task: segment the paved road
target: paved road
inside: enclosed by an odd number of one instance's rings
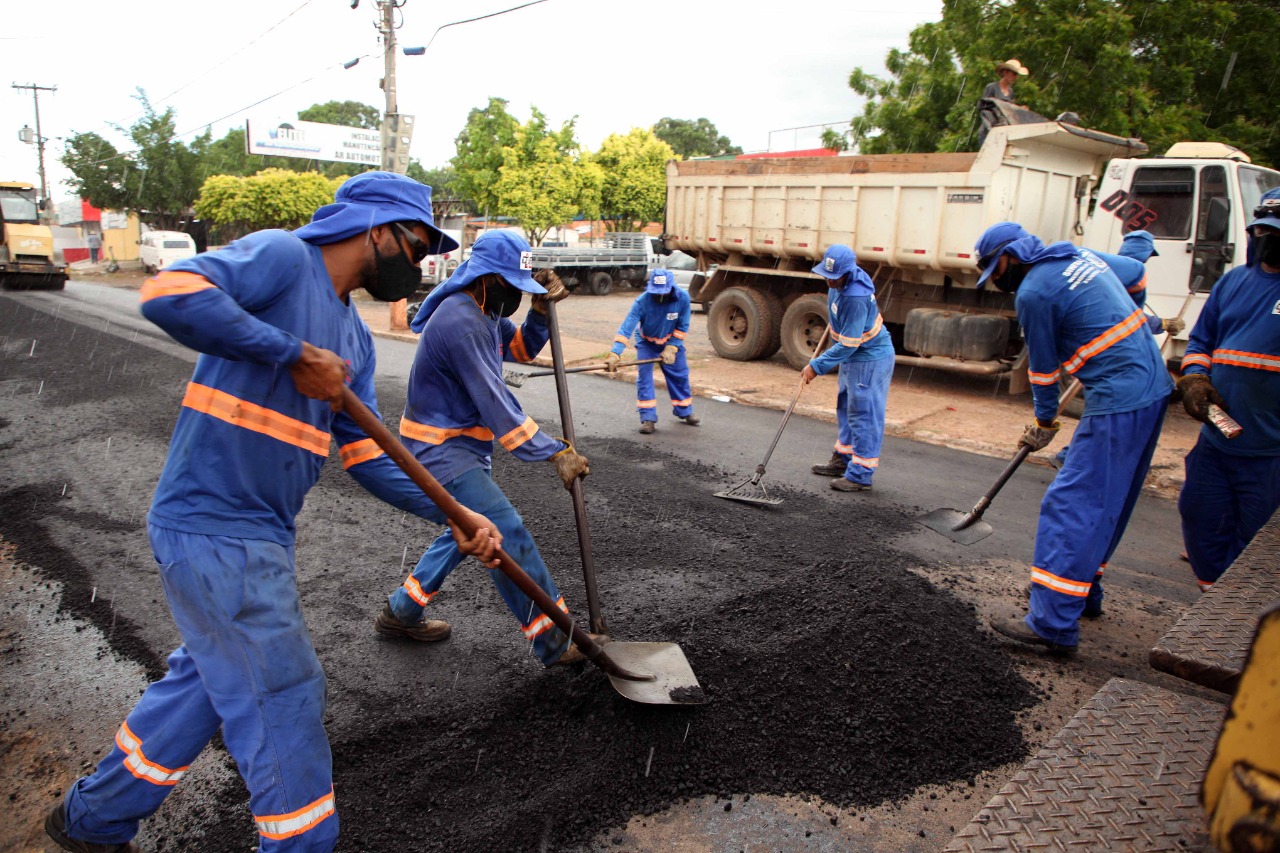
[[[35,779],[26,807],[37,808],[100,747],[147,676],[162,673],[163,656],[178,640],[162,600],[141,526],[193,356],[139,317],[133,291],[73,282],[63,292],[0,294],[0,490],[4,497],[0,534],[33,569],[11,564],[0,576],[0,612],[20,614],[7,638],[17,650],[57,650],[32,671],[30,655],[0,656],[0,697],[28,716],[22,751],[9,742],[0,777]],[[450,698],[442,685],[398,669],[408,652],[388,651],[389,667],[334,672],[328,654],[364,641],[369,609],[378,592],[341,583],[350,565],[378,565],[389,578],[431,538],[428,530],[372,542],[362,535],[360,511],[342,492],[320,488],[299,521],[299,576],[313,634],[329,674],[334,711],[330,731],[351,728],[362,701],[392,701],[408,689]],[[1033,748],[1111,674],[1161,682],[1145,665],[1146,650],[1195,595],[1187,567],[1177,560],[1177,512],[1170,501],[1144,496],[1111,570],[1109,622],[1085,630],[1098,651],[1064,674],[1056,665],[1058,691],[1027,719]],[[832,538],[855,550],[861,538],[883,534],[860,523],[860,508],[871,501],[912,516],[943,505],[967,510],[1002,470],[1002,460],[889,438],[873,495],[836,495],[807,469],[830,452],[832,425],[795,416],[772,459],[765,483],[807,498]],[[638,437],[631,385],[578,375],[570,384],[579,443],[584,452],[625,443],[657,448],[666,475],[688,465],[685,489],[714,491],[707,467],[721,471],[723,486],[748,477],[778,428],[778,412],[700,399],[703,427],[689,428],[663,413],[657,435]],[[967,549],[915,525],[896,537],[895,548],[920,561],[919,571],[972,604],[980,615],[1016,610],[1025,581],[1038,503],[1053,473],[1042,467],[1024,467],[1012,479],[986,516],[996,534]],[[740,816],[732,826],[719,808],[695,804],[674,811],[676,824],[730,844],[800,806],[788,802],[761,817]],[[190,785],[164,813],[173,821],[196,820],[233,771],[208,751]],[[385,417],[395,422],[411,363],[412,345],[379,338],[379,392]],[[528,414],[547,426],[560,420],[553,383],[529,382],[519,393]],[[935,808],[941,825],[964,823],[981,802],[948,793]],[[741,524],[766,529],[787,517],[743,507]],[[50,666],[60,673],[46,693],[28,689],[33,672],[48,676]],[[1030,678],[1050,671],[1041,659],[1028,655],[1023,661]],[[502,614],[491,608],[473,619],[505,630]],[[515,655],[492,662],[502,672],[527,664]],[[16,849],[43,849],[21,833],[9,839]],[[845,835],[809,849],[842,849],[854,835]],[[74,598],[75,604],[55,619],[55,604]],[[471,660],[478,656],[458,637],[459,652]],[[733,554],[720,557],[731,578]],[[804,819],[825,824],[825,815],[814,812]],[[322,488],[342,474],[327,470]],[[645,477],[646,466],[638,463],[631,475]]]

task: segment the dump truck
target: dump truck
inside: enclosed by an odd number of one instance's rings
[[[609,234],[590,245],[562,246],[543,246],[533,249],[533,264],[536,269],[551,268],[571,291],[582,288],[587,292],[597,295],[607,295],[616,283],[640,285],[646,281],[650,270],[658,256],[657,251],[661,246],[659,239],[643,233],[618,232]]]
[[[1160,317],[1182,314],[1190,329],[1210,289],[1224,272],[1245,259],[1245,225],[1264,190],[1280,185],[1279,172],[1252,165],[1245,153],[1221,143],[1178,143],[1161,157],[1148,157],[1145,143],[1034,115],[1029,123],[993,127],[978,152],[668,162],[665,246],[692,254],[710,275],[691,286],[691,297],[708,309],[708,336],[719,356],[736,360],[768,359],[780,350],[797,370],[807,363],[827,323],[824,280],[809,272],[831,244],[848,244],[875,283],[878,303],[902,364],[1008,378],[1011,393],[1028,391],[1025,352],[1012,297],[992,287],[979,290],[975,242],[986,227],[1002,220],[1015,220],[1045,241],[1068,240],[1103,252],[1116,252],[1127,231],[1149,230],[1160,254],[1148,262],[1148,307]],[[1172,368],[1181,360],[1187,332],[1164,350]]]
[[[32,289],[63,289],[67,279],[67,266],[60,250],[55,249],[52,228],[40,221],[36,189],[31,183],[4,180],[0,185],[0,286],[7,290]]]

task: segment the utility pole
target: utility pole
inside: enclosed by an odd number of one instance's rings
[[[40,207],[42,219],[48,222],[52,220],[53,216],[52,206],[49,199],[48,188],[45,166],[44,145],[46,138],[42,135],[38,97],[40,91],[56,92],[56,86],[48,87],[31,84],[22,85],[14,83],[11,88],[20,89],[31,89],[35,106],[35,115],[36,129],[35,140],[37,144],[39,163],[39,173],[41,185],[41,203]]]
[[[403,174],[407,172],[414,116],[398,114],[395,60],[397,43],[396,34],[395,11],[404,6],[405,0],[376,0],[380,15],[379,32],[382,39],[384,54],[384,76],[382,82],[385,98],[385,109],[381,131],[382,141],[381,166],[383,170]]]

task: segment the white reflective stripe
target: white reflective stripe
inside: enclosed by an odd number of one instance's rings
[[[169,769],[151,762],[146,759],[139,746],[129,753],[123,762],[126,767],[135,777],[154,784],[168,786],[175,785],[183,776],[188,768]]]
[[[852,446],[841,444],[837,442],[834,446],[836,452],[843,455],[848,455],[852,454]]]
[[[404,583],[403,587],[410,598],[420,605],[424,606],[428,604],[437,593],[426,593],[415,578],[411,574]]]
[[[852,455],[850,460],[855,464],[870,468],[878,468],[879,458],[865,458]]]
[[[117,732],[115,740],[118,747],[125,753],[130,753],[141,745],[141,741],[135,737],[128,727],[127,722],[123,722]]]
[[[1255,353],[1235,350],[1217,349],[1213,352],[1213,364],[1222,364],[1280,372],[1280,356],[1263,353]]]
[[[1047,587],[1057,592],[1078,597],[1087,597],[1092,583],[1074,581],[1057,576],[1034,566],[1031,573],[1031,581]]]
[[[292,837],[303,833],[335,812],[335,800],[332,792],[302,809],[289,814],[259,817],[255,815],[255,821],[259,832],[262,836],[276,840]]]
[[[1183,356],[1182,363],[1185,369],[1186,366],[1196,364],[1207,368],[1211,368],[1211,359],[1208,355],[1200,353],[1189,353]]]
[[[833,339],[842,345],[849,347],[856,347],[870,340],[879,334],[883,326],[883,318],[878,314],[871,328],[860,336],[845,336],[838,333],[833,328],[829,326],[830,333]]]
[[[1035,373],[1029,370],[1028,373],[1031,384],[1040,385],[1053,385],[1058,383],[1061,370],[1057,370],[1050,374]]]
[[[543,614],[528,625],[521,628],[526,639],[532,640],[553,626],[554,622],[547,615]],[[567,613],[569,612],[562,596],[555,604],[562,612]]]

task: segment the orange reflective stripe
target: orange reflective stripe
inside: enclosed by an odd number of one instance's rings
[[[871,328],[860,336],[853,337],[841,335],[835,331],[833,327],[829,326],[829,331],[833,340],[844,346],[854,348],[870,340],[879,334],[883,326],[883,319],[878,313],[876,319]]]
[[[518,447],[530,440],[539,430],[538,425],[528,415],[523,423],[500,438],[500,444],[509,451],[513,451]]]
[[[682,340],[686,339],[686,332],[675,330],[671,335],[677,339]]]
[[[402,436],[433,445],[439,445],[449,439],[462,436],[484,441],[492,441],[495,435],[486,428],[478,426],[463,428],[441,428],[417,423],[402,417],[399,430]]]
[[[655,344],[665,344],[673,336],[670,334],[661,338],[651,337],[641,333],[641,337],[645,340]]]
[[[418,581],[411,574],[404,583],[403,587],[412,600],[421,606],[425,606],[437,595],[438,591],[430,593],[425,592]]]
[[[1207,590],[1212,587],[1214,582],[1210,581],[1197,580],[1197,583],[1202,592]]]
[[[620,335],[615,335],[614,341],[625,345],[629,343],[629,339],[627,337]]]
[[[855,464],[870,468],[878,468],[879,458],[865,458],[856,456],[851,454],[851,461]]]
[[[687,399],[677,400],[672,400],[672,405],[678,407],[687,406],[691,406],[693,401],[691,397]]]
[[[255,816],[255,821],[261,836],[275,840],[282,840],[304,833],[335,813],[334,795],[332,790],[315,801],[293,812],[281,815]]]
[[[543,614],[522,628],[525,639],[532,640],[554,626],[554,622],[547,615]],[[561,596],[555,604],[562,611],[567,614],[568,610],[563,598]]]
[[[123,752],[128,753],[140,746],[141,742],[131,731],[126,722],[122,723],[116,734],[115,741],[117,745]]]
[[[1210,369],[1212,365],[1212,361],[1209,355],[1200,353],[1189,353],[1184,355],[1182,361],[1183,369],[1189,365],[1199,365]]]
[[[1058,382],[1060,374],[1060,370],[1056,370],[1052,373],[1048,374],[1038,373],[1028,370],[1028,373],[1031,384],[1038,385],[1052,385]]]
[[[1147,276],[1144,274],[1143,278],[1137,283],[1126,288],[1127,292],[1131,294],[1139,293],[1146,289],[1147,285]]]
[[[532,360],[529,355],[523,339],[522,329],[517,329],[510,343],[510,351],[513,358],[522,363],[526,363]]]
[[[203,276],[194,273],[182,272],[162,272],[155,277],[146,281],[140,291],[140,302],[146,302],[155,298],[167,297],[187,294],[216,287],[213,283]]]
[[[1033,566],[1031,572],[1031,581],[1044,586],[1057,592],[1077,597],[1087,597],[1091,586],[1091,582],[1081,582],[1060,577],[1037,567]]]
[[[852,445],[847,445],[837,442],[834,446],[835,452],[842,455],[851,455],[853,450]]]
[[[643,409],[651,409],[656,408],[656,399],[652,400],[637,400],[637,407]]]
[[[116,733],[116,744],[126,754],[122,763],[129,772],[138,779],[160,786],[174,786],[183,777],[189,766],[171,769],[155,763],[147,759],[142,751],[142,741],[134,735],[125,721]]]
[[[1275,372],[1280,372],[1280,356],[1268,354],[1221,349],[1216,349],[1213,353],[1212,363],[1257,369]]]
[[[368,461],[383,455],[383,452],[373,439],[369,438],[343,445],[339,450],[343,468],[348,469],[363,462]]]
[[[1137,309],[1122,321],[1078,349],[1064,365],[1068,372],[1073,374],[1077,371],[1090,359],[1146,325],[1145,316],[1142,309]]]
[[[235,426],[255,432],[295,446],[324,457],[329,454],[330,434],[311,425],[262,406],[238,398],[219,390],[192,382],[188,386],[182,405]]]

